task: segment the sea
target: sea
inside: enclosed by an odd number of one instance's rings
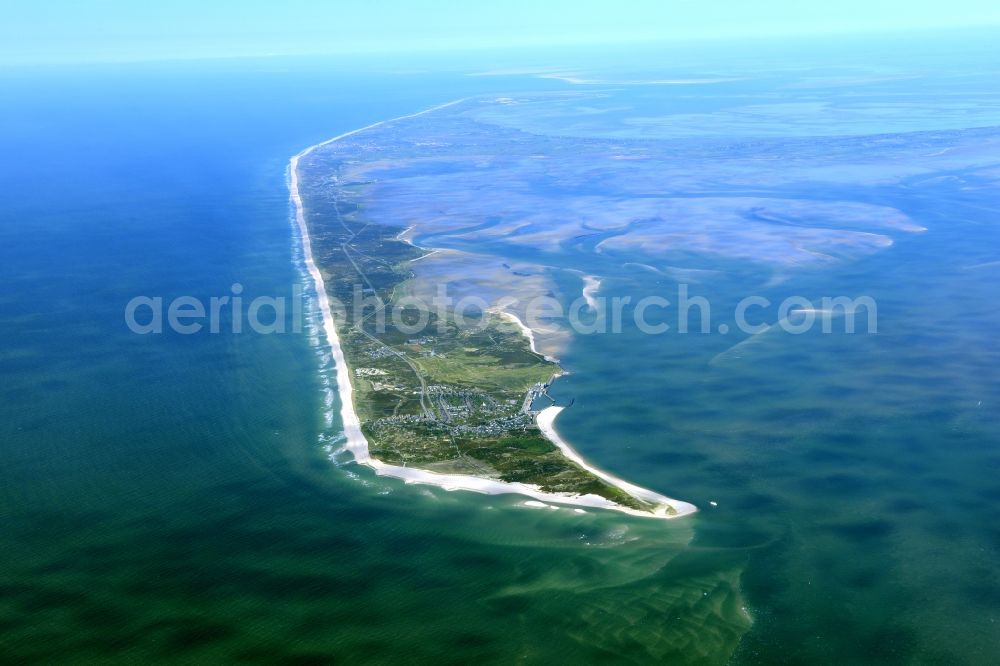
[[[9,663],[390,663],[991,664],[1000,659],[1000,536],[993,503],[1000,501],[1000,307],[1000,143],[1000,70],[993,36],[978,33],[777,44],[712,45],[391,57],[275,58],[18,67],[0,69],[0,659]],[[927,231],[893,236],[893,246],[818,270],[791,271],[761,294],[868,295],[878,301],[878,332],[869,334],[773,336],[717,360],[742,339],[736,332],[653,337],[628,326],[617,335],[575,335],[560,360],[571,373],[554,384],[551,394],[565,405],[558,429],[590,461],[638,484],[698,505],[699,514],[675,521],[524,506],[523,498],[448,491],[381,478],[339,456],[338,412],[325,340],[319,335],[290,215],[287,160],[303,148],[350,130],[468,96],[578,91],[612,89],[644,113],[677,114],[684,141],[698,140],[700,120],[724,133],[761,124],[766,141],[849,134],[881,141],[942,141],[968,130],[981,142],[941,167],[893,181],[882,171],[829,177],[840,185],[815,197],[892,206]],[[285,332],[234,331],[235,308],[221,307],[218,331],[135,333],[126,315],[129,303],[203,302],[224,297],[302,299],[301,318],[287,308]],[[609,281],[601,295],[675,287],[676,278]],[[670,108],[650,108],[642,87],[682,79]],[[747,284],[736,278],[719,286],[718,301],[729,307]],[[542,118],[535,131],[560,132],[557,120]]]

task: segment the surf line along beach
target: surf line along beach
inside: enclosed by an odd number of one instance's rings
[[[353,401],[353,385],[334,319],[324,280],[313,255],[304,206],[299,188],[299,161],[316,149],[384,124],[422,115],[463,102],[462,99],[346,132],[307,148],[290,158],[288,177],[290,196],[294,209],[294,226],[298,232],[305,267],[314,284],[324,334],[330,347],[335,369],[335,379],[341,404],[340,415],[345,438],[345,449],[350,452],[356,462],[370,467],[379,475],[403,479],[406,483],[429,484],[448,490],[465,490],[489,494],[519,494],[540,501],[556,504],[614,510],[638,516],[665,519],[681,517],[698,511],[694,505],[674,499],[624,481],[590,465],[558,435],[553,422],[562,408],[553,406],[542,411],[536,419],[540,430],[565,456],[588,471],[629,494],[657,505],[654,511],[644,511],[620,505],[606,498],[591,494],[577,495],[545,492],[535,486],[517,482],[508,482],[461,474],[449,474],[387,464],[371,456]],[[532,336],[518,320],[523,332],[534,347]]]

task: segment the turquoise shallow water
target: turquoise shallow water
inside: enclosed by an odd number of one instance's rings
[[[703,506],[696,518],[664,525],[607,514],[578,515],[520,508],[514,500],[407,487],[328,460],[320,442],[336,435],[324,426],[322,379],[309,335],[131,335],[122,322],[123,303],[136,294],[220,296],[239,281],[249,295],[287,295],[300,279],[293,262],[284,169],[289,155],[330,135],[467,94],[489,90],[551,89],[559,83],[527,79],[339,73],[328,63],[265,63],[4,74],[0,214],[0,373],[0,522],[0,652],[10,661],[368,661],[592,661],[725,663],[735,651],[736,663],[992,663],[1000,652],[994,627],[1000,608],[995,520],[998,423],[996,267],[967,268],[996,260],[995,180],[964,174],[867,191],[865,199],[898,206],[929,231],[899,240],[892,250],[799,279],[794,288],[807,295],[864,291],[880,301],[879,336],[784,336],[755,345],[752,353],[715,366],[708,361],[736,341],[734,336],[594,336],[577,338],[563,358],[573,374],[555,385],[557,398],[576,401],[558,427],[583,453],[625,477]],[[622,276],[606,282],[607,293],[669,290],[674,283]],[[736,279],[702,286],[725,305],[744,293]],[[685,94],[677,106],[696,111],[725,105]],[[779,285],[760,292],[780,299],[791,288]],[[755,93],[740,82],[733,94]]]

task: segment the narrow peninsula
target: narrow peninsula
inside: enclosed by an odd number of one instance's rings
[[[291,159],[289,179],[295,226],[301,244],[305,266],[315,286],[325,334],[333,354],[347,448],[358,462],[386,475],[412,482],[495,494],[516,493],[532,498],[530,502],[610,509],[647,517],[674,518],[694,512],[696,507],[627,482],[590,465],[557,434],[553,421],[561,409],[548,396],[549,384],[563,372],[554,358],[536,351],[529,332],[514,312],[486,308],[471,313],[439,308],[429,311],[414,306],[410,286],[429,252],[406,239],[407,228],[368,218],[364,198],[371,185],[359,164],[379,159],[379,151],[367,143],[392,140],[401,124],[451,106],[445,106],[355,130],[306,149]],[[336,145],[349,137],[354,141],[349,152]]]

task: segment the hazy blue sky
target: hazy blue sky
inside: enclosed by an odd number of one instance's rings
[[[505,46],[740,37],[920,29],[1000,24],[1000,1],[996,0],[742,0],[624,0],[597,2],[582,0],[524,0],[481,2],[473,0],[375,0],[348,2],[309,0],[181,0],[154,2],[135,0],[25,0],[0,4],[0,62],[150,59],[279,54],[302,54]]]

